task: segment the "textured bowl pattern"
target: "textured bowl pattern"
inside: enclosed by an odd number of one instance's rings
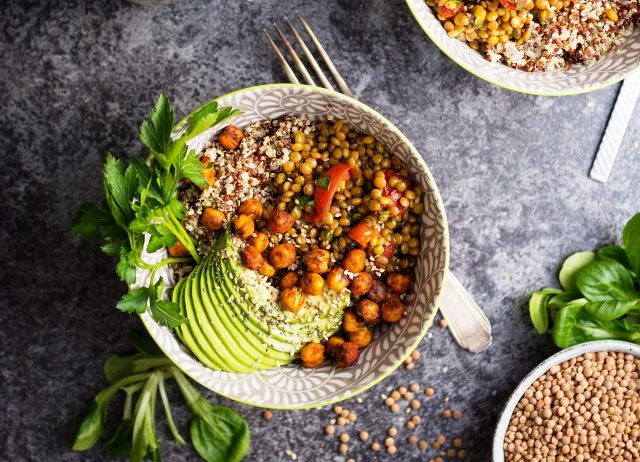
[[[575,94],[593,91],[612,84],[622,79],[640,67],[640,28],[636,28],[631,35],[620,45],[612,50],[598,61],[585,65],[575,65],[566,70],[553,70],[545,72],[529,72],[517,70],[503,64],[490,62],[462,41],[449,37],[440,22],[423,0],[407,0],[408,5],[417,21],[428,36],[443,53],[467,71],[485,80],[508,89],[526,93],[555,96]]]
[[[355,100],[336,93],[300,85],[277,84],[246,89],[221,97],[218,104],[239,108],[244,113],[229,121],[235,125],[244,126],[260,120],[276,118],[286,114],[304,115],[311,119],[343,119],[359,131],[373,134],[405,161],[413,179],[417,180],[425,193],[421,235],[422,247],[416,270],[416,281],[407,305],[407,315],[400,323],[377,330],[373,343],[363,350],[359,364],[355,367],[340,370],[328,364],[316,369],[304,369],[296,362],[276,369],[248,374],[229,373],[211,370],[198,361],[170,330],[155,323],[147,312],[141,316],[145,326],[164,352],[189,376],[214,392],[238,401],[257,406],[289,409],[321,406],[353,396],[378,382],[393,371],[420,341],[431,325],[436,312],[448,262],[448,233],[443,205],[435,183],[421,156],[399,130],[376,112]],[[222,126],[218,126],[189,141],[190,148],[201,149]],[[148,285],[150,274],[147,270],[137,269],[137,285]],[[173,274],[168,267],[159,272],[170,288],[174,285]],[[163,250],[143,257],[150,262],[158,262],[167,255]]]

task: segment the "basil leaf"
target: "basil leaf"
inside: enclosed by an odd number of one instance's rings
[[[631,276],[625,267],[617,262],[609,260],[599,260],[591,263],[586,266],[579,271],[576,277],[576,284],[578,288],[586,298],[592,301],[623,300],[634,300],[638,298],[638,294],[635,293]]]
[[[640,277],[640,212],[631,218],[624,227],[623,234],[623,244],[632,269],[636,274],[639,279]]]
[[[586,310],[594,319],[605,321],[611,321],[619,318],[627,314],[631,311],[640,307],[640,300],[633,301],[627,300],[623,301],[619,300],[608,300],[610,301],[591,302],[584,306]]]
[[[566,259],[561,268],[559,274],[559,282],[565,291],[571,291],[576,290],[576,274],[588,264],[595,260],[595,252],[578,252],[571,255]]]
[[[596,255],[598,259],[603,260],[609,260],[616,261],[621,264],[627,268],[631,269],[630,263],[626,253],[622,247],[615,245],[609,245],[607,246],[603,246],[596,250]]]
[[[234,411],[223,406],[210,404],[202,398],[195,407],[190,428],[192,443],[202,458],[208,462],[238,462],[242,460],[249,448],[250,440],[249,429],[245,420]]]
[[[537,291],[532,294],[529,303],[529,314],[534,327],[539,334],[543,334],[548,331],[549,323],[549,318],[547,308],[549,300],[553,297],[553,294],[546,293],[542,291]]]
[[[582,294],[576,291],[570,292],[564,292],[556,295],[552,297],[549,301],[548,306],[549,310],[558,310],[567,304],[574,302],[582,298]]]
[[[110,440],[105,443],[105,447],[111,455],[119,457],[126,457],[130,455],[132,446],[133,426],[131,419],[123,419],[116,429],[116,431]]]
[[[603,321],[595,319],[581,306],[568,305],[560,310],[554,321],[552,332],[555,344],[561,348],[566,348],[578,344],[594,340],[612,339],[628,341],[636,343],[640,343],[640,333],[637,329],[638,325],[628,324],[625,320]]]

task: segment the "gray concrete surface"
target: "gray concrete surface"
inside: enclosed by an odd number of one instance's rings
[[[439,433],[462,437],[470,461],[489,461],[493,428],[506,397],[526,372],[555,350],[550,339],[535,334],[527,319],[526,302],[531,291],[553,282],[559,261],[566,254],[617,239],[625,220],[640,208],[639,108],[631,124],[609,184],[591,182],[586,176],[616,95],[617,86],[583,96],[552,99],[515,94],[478,80],[447,59],[424,35],[401,0],[274,1],[185,1],[170,7],[139,6],[123,1],[3,1],[0,5],[0,252],[2,256],[0,324],[0,461],[112,461],[99,447],[83,455],[70,451],[73,435],[94,394],[104,385],[100,366],[109,352],[127,350],[126,334],[142,327],[136,318],[119,313],[113,306],[124,289],[114,276],[112,261],[70,233],[69,224],[80,204],[102,198],[101,169],[106,150],[133,156],[141,152],[136,129],[161,89],[173,97],[178,115],[218,95],[246,86],[284,80],[260,30],[296,8],[304,11],[359,98],[389,117],[414,142],[433,172],[445,202],[452,239],[451,267],[486,311],[494,326],[495,344],[476,357],[457,348],[447,331],[436,328],[420,347],[423,358],[412,372],[402,369],[346,406],[359,413],[358,425],[380,442],[392,418],[378,397],[395,386],[415,383],[434,386],[438,396],[424,403],[419,435],[431,440]],[[261,411],[210,396],[247,416],[253,435],[250,461],[286,461],[288,447],[303,461],[343,461],[334,438],[323,436],[322,428],[331,416],[329,409],[275,413],[270,423],[260,419]],[[349,456],[359,460],[427,460],[436,453],[423,454],[403,442],[408,434],[401,430],[396,457],[371,453],[362,442],[351,443]],[[199,461],[196,453],[171,442],[165,423],[159,426],[164,461]],[[462,420],[446,420],[438,416],[446,406],[463,410]],[[183,425],[189,416],[176,398],[177,420]]]

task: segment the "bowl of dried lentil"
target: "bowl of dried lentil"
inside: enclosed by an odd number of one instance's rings
[[[499,420],[493,442],[493,462],[530,461],[640,461],[640,346],[624,341],[603,340],[584,343],[564,350],[548,358],[525,377],[508,400]]]
[[[493,84],[518,92],[551,96],[571,95],[593,91],[618,82],[638,69],[640,61],[640,7],[637,0],[478,0],[471,2],[460,0],[407,0],[408,5],[419,25],[442,52],[467,71]]]
[[[386,154],[391,166],[396,165],[419,194],[413,198],[420,204],[412,204],[411,227],[405,252],[407,268],[412,274],[410,291],[402,294],[403,311],[401,316],[372,330],[372,338],[367,338],[367,346],[360,351],[358,360],[347,364],[325,361],[313,367],[305,364],[305,358],[269,369],[243,373],[209,367],[182,342],[179,335],[155,322],[148,313],[142,315],[143,323],[158,345],[172,361],[193,379],[216,393],[247,404],[274,409],[297,409],[324,406],[356,395],[378,383],[393,372],[414,350],[432,324],[438,306],[448,264],[449,242],[445,212],[437,187],[422,157],[402,133],[389,121],[373,110],[356,100],[335,92],[303,85],[273,84],[240,90],[217,99],[218,105],[237,108],[242,113],[228,120],[228,127],[215,127],[188,141],[188,147],[198,153],[209,153],[229,128],[246,131],[247,138],[273,133],[270,139],[292,138],[300,130],[280,134],[280,128],[298,124],[312,134],[311,128],[316,127],[320,134],[343,127],[349,127],[342,134],[348,138],[361,139],[371,145],[371,160],[375,164],[376,152]],[[242,192],[249,187],[234,183],[244,175],[230,175],[231,180],[212,200],[224,199],[219,206],[224,209],[225,196],[242,198]],[[274,145],[275,153],[267,156],[275,162],[284,161],[296,152],[290,139],[288,144]],[[176,283],[180,269],[166,266],[157,271],[171,289]],[[144,257],[146,261],[155,262],[167,257],[166,248]],[[362,168],[362,175],[370,183],[380,180],[373,169]],[[277,172],[263,183],[286,189]],[[146,284],[152,275],[138,267],[136,281]],[[240,157],[233,168],[241,170],[252,162]],[[375,246],[370,260],[377,265]],[[294,182],[298,188],[304,192],[305,184]],[[337,165],[327,158],[329,170]],[[281,168],[287,173],[289,167],[286,161]],[[215,165],[217,173],[224,172],[223,167]],[[414,236],[418,246],[408,245]],[[383,155],[379,168],[385,168]],[[305,161],[298,169],[311,165]],[[344,160],[350,161],[343,149]],[[283,193],[276,197],[289,197]],[[192,231],[200,232],[196,225]],[[256,231],[261,226],[257,220]],[[297,253],[304,252],[301,246]]]

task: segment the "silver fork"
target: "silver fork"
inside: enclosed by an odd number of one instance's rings
[[[492,332],[490,322],[480,308],[458,280],[451,272],[447,270],[440,309],[456,342],[462,347],[477,354],[489,347],[492,342]],[[333,78],[342,93],[353,97],[352,93],[308,23],[300,13],[296,12],[302,26]],[[334,91],[333,86],[321,68],[296,27],[285,17],[284,20],[291,31],[312,69],[323,87]],[[317,86],[312,76],[293,46],[281,29],[274,22],[274,27],[285,49],[305,83],[313,86]],[[276,43],[268,32],[264,30],[266,37],[290,83],[301,83]]]

